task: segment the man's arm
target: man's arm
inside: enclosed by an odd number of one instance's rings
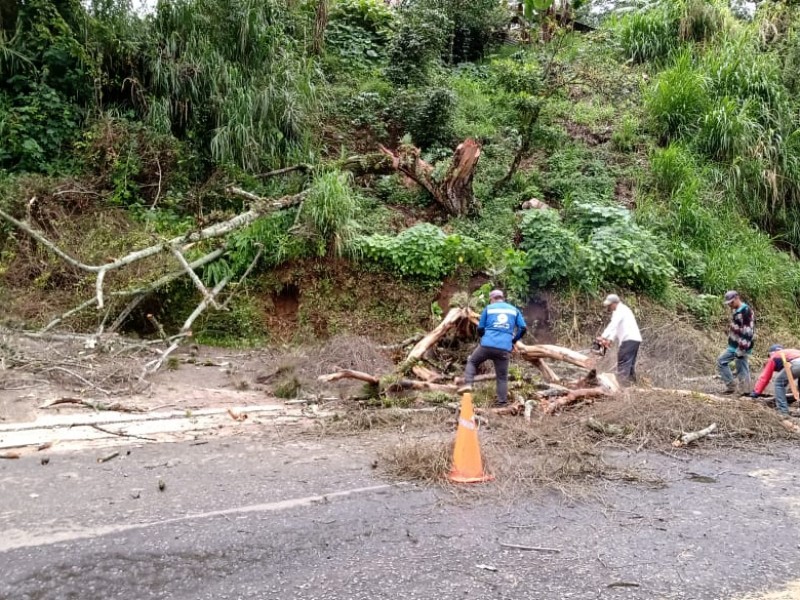
[[[516,334],[512,340],[512,345],[518,341],[526,334],[527,330],[527,326],[521,311],[517,310],[516,321],[515,319]]]
[[[753,393],[757,395],[761,394],[769,383],[773,375],[775,368],[775,362],[771,357],[766,365],[765,365],[753,390]]]
[[[487,318],[487,311],[485,307],[481,314],[477,328],[477,333],[481,338],[485,334],[485,330]]]
[[[608,340],[613,342],[616,337],[618,326],[621,319],[621,310],[615,310],[609,323],[601,335],[601,338]]]

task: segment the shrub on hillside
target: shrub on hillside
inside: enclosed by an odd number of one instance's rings
[[[664,149],[656,149],[650,157],[652,182],[654,188],[662,194],[669,196],[681,188],[696,188],[698,183],[697,165],[693,156],[687,148],[674,142]]]
[[[456,98],[452,91],[442,86],[433,86],[417,89],[407,89],[398,93],[394,103],[394,111],[404,131],[410,135],[414,144],[422,148],[438,145],[446,147],[451,146],[454,140],[454,120],[456,108]]]
[[[395,23],[395,13],[381,0],[338,0],[331,11],[329,23],[326,32],[326,45],[340,56],[356,63],[373,61],[384,55]]]
[[[683,0],[681,10],[679,26],[680,39],[696,42],[705,42],[712,39],[723,30],[725,23],[724,9],[714,0]]]
[[[521,241],[518,247],[526,253],[531,284],[538,287],[574,281],[577,270],[581,244],[578,236],[564,225],[558,212],[551,210],[539,211],[526,211],[520,224]]]
[[[623,286],[629,289],[645,291],[656,296],[664,292],[675,273],[674,269],[667,256],[660,247],[659,240],[651,233],[638,225],[618,223],[596,229],[591,236],[588,243],[589,270],[599,281],[607,284]]]
[[[484,267],[486,263],[486,252],[483,246],[472,239],[455,234],[447,235],[439,228],[429,223],[421,223],[400,233],[398,236],[376,235],[360,238],[356,244],[356,251],[365,258],[382,266],[401,276],[431,281],[440,280],[463,265],[471,270],[476,270]]]

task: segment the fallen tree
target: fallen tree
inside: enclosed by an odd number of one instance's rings
[[[226,190],[229,194],[241,197],[250,202],[249,209],[227,220],[134,251],[103,264],[89,264],[78,259],[60,247],[32,224],[17,219],[0,208],[0,218],[22,231],[74,268],[95,275],[94,295],[77,306],[52,319],[39,333],[49,332],[66,320],[92,307],[100,310],[105,308],[108,297],[128,300],[109,327],[105,327],[112,313],[110,307],[104,312],[94,336],[87,337],[86,345],[93,348],[101,336],[114,333],[145,297],[181,277],[188,276],[201,295],[201,300],[176,334],[169,336],[162,334],[162,340],[168,347],[162,351],[152,348],[159,356],[145,365],[141,378],[158,370],[177,347],[187,338],[191,337],[191,328],[196,319],[210,307],[216,310],[225,310],[231,296],[222,305],[217,300],[232,278],[224,276],[213,289],[208,289],[198,276],[196,270],[224,257],[227,251],[226,236],[249,225],[261,217],[280,210],[300,205],[306,196],[306,192],[274,199],[263,198],[236,187],[230,187]],[[170,254],[176,261],[178,268],[154,281],[129,289],[106,291],[106,275],[162,253]],[[217,238],[224,238],[221,245],[189,263],[185,254],[199,243]],[[243,282],[263,254],[263,247],[258,252],[238,283]]]
[[[341,168],[359,175],[397,172],[407,177],[425,189],[437,203],[450,214],[460,216],[475,212],[478,205],[474,195],[472,184],[475,171],[481,152],[480,144],[476,140],[468,138],[456,148],[444,176],[437,176],[435,167],[420,157],[420,149],[410,144],[401,144],[395,151],[381,146],[379,153],[348,157],[337,165]]]

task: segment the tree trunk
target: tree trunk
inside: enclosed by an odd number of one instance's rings
[[[321,55],[324,49],[324,39],[329,17],[328,6],[328,0],[319,0],[316,8],[314,26],[314,31],[312,49],[313,54],[317,55]]]
[[[480,143],[470,138],[461,143],[456,149],[444,177],[439,181],[434,175],[434,167],[420,158],[420,149],[414,146],[405,144],[393,151],[381,146],[379,154],[375,154],[350,157],[339,163],[340,168],[350,171],[357,175],[398,172],[408,177],[422,187],[450,214],[458,216],[474,213],[478,208],[478,203],[475,198],[472,185],[475,171],[481,152]]]

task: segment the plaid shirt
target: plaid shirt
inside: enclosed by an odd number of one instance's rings
[[[733,314],[731,320],[728,339],[728,347],[734,351],[741,351],[749,354],[752,350],[755,332],[755,315],[749,305],[743,303]]]

